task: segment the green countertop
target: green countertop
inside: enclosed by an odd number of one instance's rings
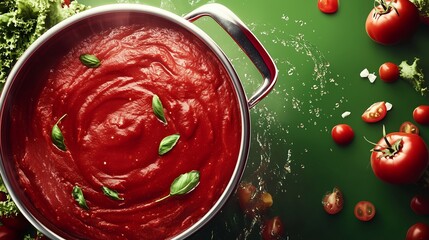
[[[387,61],[398,63],[419,57],[422,68],[429,79],[429,26],[421,26],[414,38],[407,42],[393,46],[383,46],[375,43],[367,36],[364,26],[365,20],[373,6],[373,0],[351,1],[341,1],[339,11],[332,15],[322,14],[317,7],[317,1],[273,0],[262,1],[256,0],[229,1],[225,0],[206,1],[202,0],[159,1],[144,0],[83,0],[79,2],[94,6],[118,2],[139,3],[159,7],[182,16],[205,3],[218,2],[228,7],[242,19],[265,46],[277,64],[280,72],[278,82],[271,94],[251,110],[252,130],[250,155],[243,179],[272,194],[274,203],[267,216],[280,216],[285,226],[286,239],[390,239],[404,239],[408,227],[419,221],[429,223],[428,217],[415,215],[409,207],[411,197],[422,190],[417,185],[400,186],[387,184],[377,179],[372,172],[369,159],[371,145],[366,142],[363,137],[378,141],[382,133],[382,125],[386,126],[387,131],[396,131],[403,121],[412,121],[412,111],[416,106],[429,103],[428,98],[418,95],[409,84],[403,81],[388,85],[378,78],[374,84],[359,77],[359,73],[365,68],[377,73],[380,65]],[[260,224],[243,216],[236,199],[232,198],[215,218],[195,235],[192,239],[259,239]],[[210,18],[203,18],[194,23],[207,32],[222,48],[231,60],[249,96],[261,82],[261,76],[235,43]],[[337,215],[332,216],[325,213],[321,205],[322,195],[337,185],[343,192],[345,199],[344,210]],[[393,103],[393,108],[382,122],[374,124],[364,123],[360,117],[367,107],[378,100]],[[338,147],[331,138],[330,132],[333,126],[340,123],[348,123],[355,131],[355,140],[346,147]],[[376,217],[370,222],[361,222],[353,216],[354,205],[361,200],[369,200],[375,204],[377,211]],[[420,126],[422,137],[429,142],[429,128]],[[350,111],[352,115],[343,119],[340,115],[345,111]]]

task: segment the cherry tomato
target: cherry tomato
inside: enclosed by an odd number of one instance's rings
[[[387,110],[385,102],[381,101],[382,102],[377,102],[371,105],[362,115],[363,122],[364,121],[368,123],[372,123],[380,121],[386,116],[387,112]]]
[[[331,132],[331,135],[333,139],[336,143],[340,145],[344,145],[348,144],[353,140],[354,136],[354,132],[352,128],[349,125],[345,124],[339,124],[335,126],[334,126]]]
[[[382,64],[379,69],[379,75],[381,80],[388,83],[394,82],[399,79],[400,71],[399,72],[399,67],[395,64],[391,62],[387,62],[383,64]]]
[[[272,196],[271,194],[265,191],[259,193],[257,199],[256,197],[256,202],[255,207],[260,211],[264,211],[266,210],[273,205],[273,201]]]
[[[343,209],[344,201],[343,195],[339,188],[335,187],[334,188],[332,192],[327,192],[324,196],[322,200],[322,204],[324,209],[327,213],[332,215],[338,213]]]
[[[245,214],[252,217],[265,212],[268,208],[272,206],[273,200],[271,194],[265,191],[261,191],[257,190],[253,184],[246,182],[241,182],[237,190],[237,194],[238,200],[240,207]]]
[[[419,25],[419,12],[415,5],[408,0],[379,0],[380,5],[379,5],[372,9],[367,18],[365,26],[366,27],[366,31],[370,38],[376,42],[385,45],[389,45],[398,43],[411,37],[417,29]]]
[[[375,207],[371,202],[367,201],[360,201],[355,205],[354,212],[355,217],[362,221],[369,221],[373,219],[375,215],[376,211]]]
[[[64,5],[69,6],[71,2],[71,0],[65,0],[63,1]]]
[[[377,177],[382,180],[390,183],[399,184],[405,184],[416,183],[422,176],[427,168],[429,163],[428,157],[428,149],[423,139],[419,135],[401,132],[392,132],[381,138],[372,151],[370,158],[372,170]]]
[[[237,190],[238,203],[239,203],[240,207],[243,211],[244,212],[248,212],[251,207],[252,200],[256,194],[256,188],[253,184],[246,182],[241,182]]]
[[[399,131],[402,132],[415,134],[419,135],[419,128],[412,123],[407,121],[402,124],[401,125]]]
[[[339,0],[318,0],[318,7],[320,11],[324,13],[331,14],[337,12],[339,7]]]
[[[416,122],[423,125],[429,125],[429,105],[421,105],[417,107],[416,107],[413,112],[413,117]]]
[[[406,235],[406,240],[428,240],[429,238],[429,227],[427,224],[423,223],[416,223],[409,228]]]
[[[416,214],[421,215],[428,215],[429,213],[429,195],[417,194],[419,195],[415,195],[411,200],[410,205],[411,208]]]
[[[276,217],[270,219],[264,222],[261,235],[263,240],[276,240],[283,239],[284,231],[284,226],[280,218],[281,217],[276,216]]]

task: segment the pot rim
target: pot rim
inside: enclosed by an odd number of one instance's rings
[[[20,199],[15,192],[14,184],[12,184],[15,179],[11,178],[11,174],[6,168],[8,157],[3,150],[5,140],[3,136],[6,134],[3,129],[5,124],[5,120],[8,116],[6,112],[11,102],[12,91],[17,84],[15,80],[18,75],[25,67],[28,60],[39,51],[43,45],[48,44],[52,38],[66,28],[73,26],[75,24],[100,15],[128,12],[138,13],[157,16],[173,23],[192,33],[196,37],[200,39],[218,58],[226,70],[233,84],[240,109],[241,115],[241,137],[240,150],[234,170],[230,179],[222,194],[219,198],[207,213],[190,227],[179,234],[173,237],[173,239],[183,239],[190,236],[202,227],[214,217],[221,209],[234,192],[238,185],[245,167],[248,156],[250,144],[250,116],[247,98],[240,81],[231,63],[217,44],[202,30],[195,25],[183,18],[171,12],[159,8],[141,4],[109,4],[103,6],[95,7],[70,17],[54,26],[37,39],[24,53],[19,59],[12,69],[7,79],[0,97],[0,146],[1,150],[0,161],[0,173],[4,183],[12,199],[16,204],[20,211],[32,225],[49,238],[54,239],[64,239],[60,235],[47,227],[36,218],[24,203]],[[13,162],[8,165],[15,165]]]

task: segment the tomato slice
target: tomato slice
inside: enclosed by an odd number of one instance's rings
[[[387,112],[387,110],[386,105],[384,101],[380,101],[382,102],[377,102],[371,105],[362,115],[363,122],[364,121],[368,123],[374,123],[380,121],[386,116]]]
[[[356,217],[357,218],[362,221],[370,221],[374,217],[376,212],[375,207],[371,202],[367,201],[361,201],[357,203],[354,209],[354,214]]]
[[[336,187],[335,186],[332,192],[327,192],[324,196],[322,200],[322,204],[326,212],[331,215],[339,213],[343,208],[344,202],[344,200],[342,192]]]
[[[419,128],[415,125],[412,123],[408,121],[407,121],[402,124],[401,125],[399,131],[402,132],[415,134],[419,135]]]
[[[324,13],[331,14],[337,12],[339,7],[339,0],[318,0],[318,7],[320,11]]]

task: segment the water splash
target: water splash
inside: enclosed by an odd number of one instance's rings
[[[327,120],[337,116],[331,112],[339,111],[348,100],[344,97],[333,100],[330,96],[331,91],[341,90],[338,82],[346,78],[331,73],[331,65],[324,55],[312,42],[308,41],[304,33],[291,34],[277,27],[271,27],[267,24],[261,24],[251,23],[249,28],[271,44],[277,45],[277,49],[284,49],[285,55],[274,59],[280,70],[279,80],[272,93],[281,106],[267,106],[263,100],[252,111],[252,120],[256,121],[252,129],[252,143],[257,143],[249,158],[248,170],[250,174],[245,176],[244,180],[252,182],[260,189],[270,192],[273,196],[275,203],[275,196],[286,193],[291,185],[299,186],[300,182],[299,174],[307,170],[305,160],[312,148],[301,142],[299,147],[289,137],[291,133],[301,132],[305,135],[316,129],[322,133],[328,132],[331,127],[323,124],[319,119]],[[305,28],[310,26],[304,21],[291,19],[287,14],[281,14],[280,19],[286,25],[298,25],[298,28]],[[245,74],[243,82],[249,82],[251,86],[259,84],[251,74]],[[284,119],[291,115],[298,115],[301,121],[284,124]],[[297,199],[304,198],[304,194],[298,190],[296,194]],[[247,66],[239,70],[247,73],[246,68],[251,66]],[[246,229],[255,228],[255,225],[245,227]],[[244,59],[235,59],[236,62],[243,62]],[[283,78],[290,80],[283,82]],[[312,79],[307,79],[309,74]],[[293,77],[294,81],[290,81]]]

